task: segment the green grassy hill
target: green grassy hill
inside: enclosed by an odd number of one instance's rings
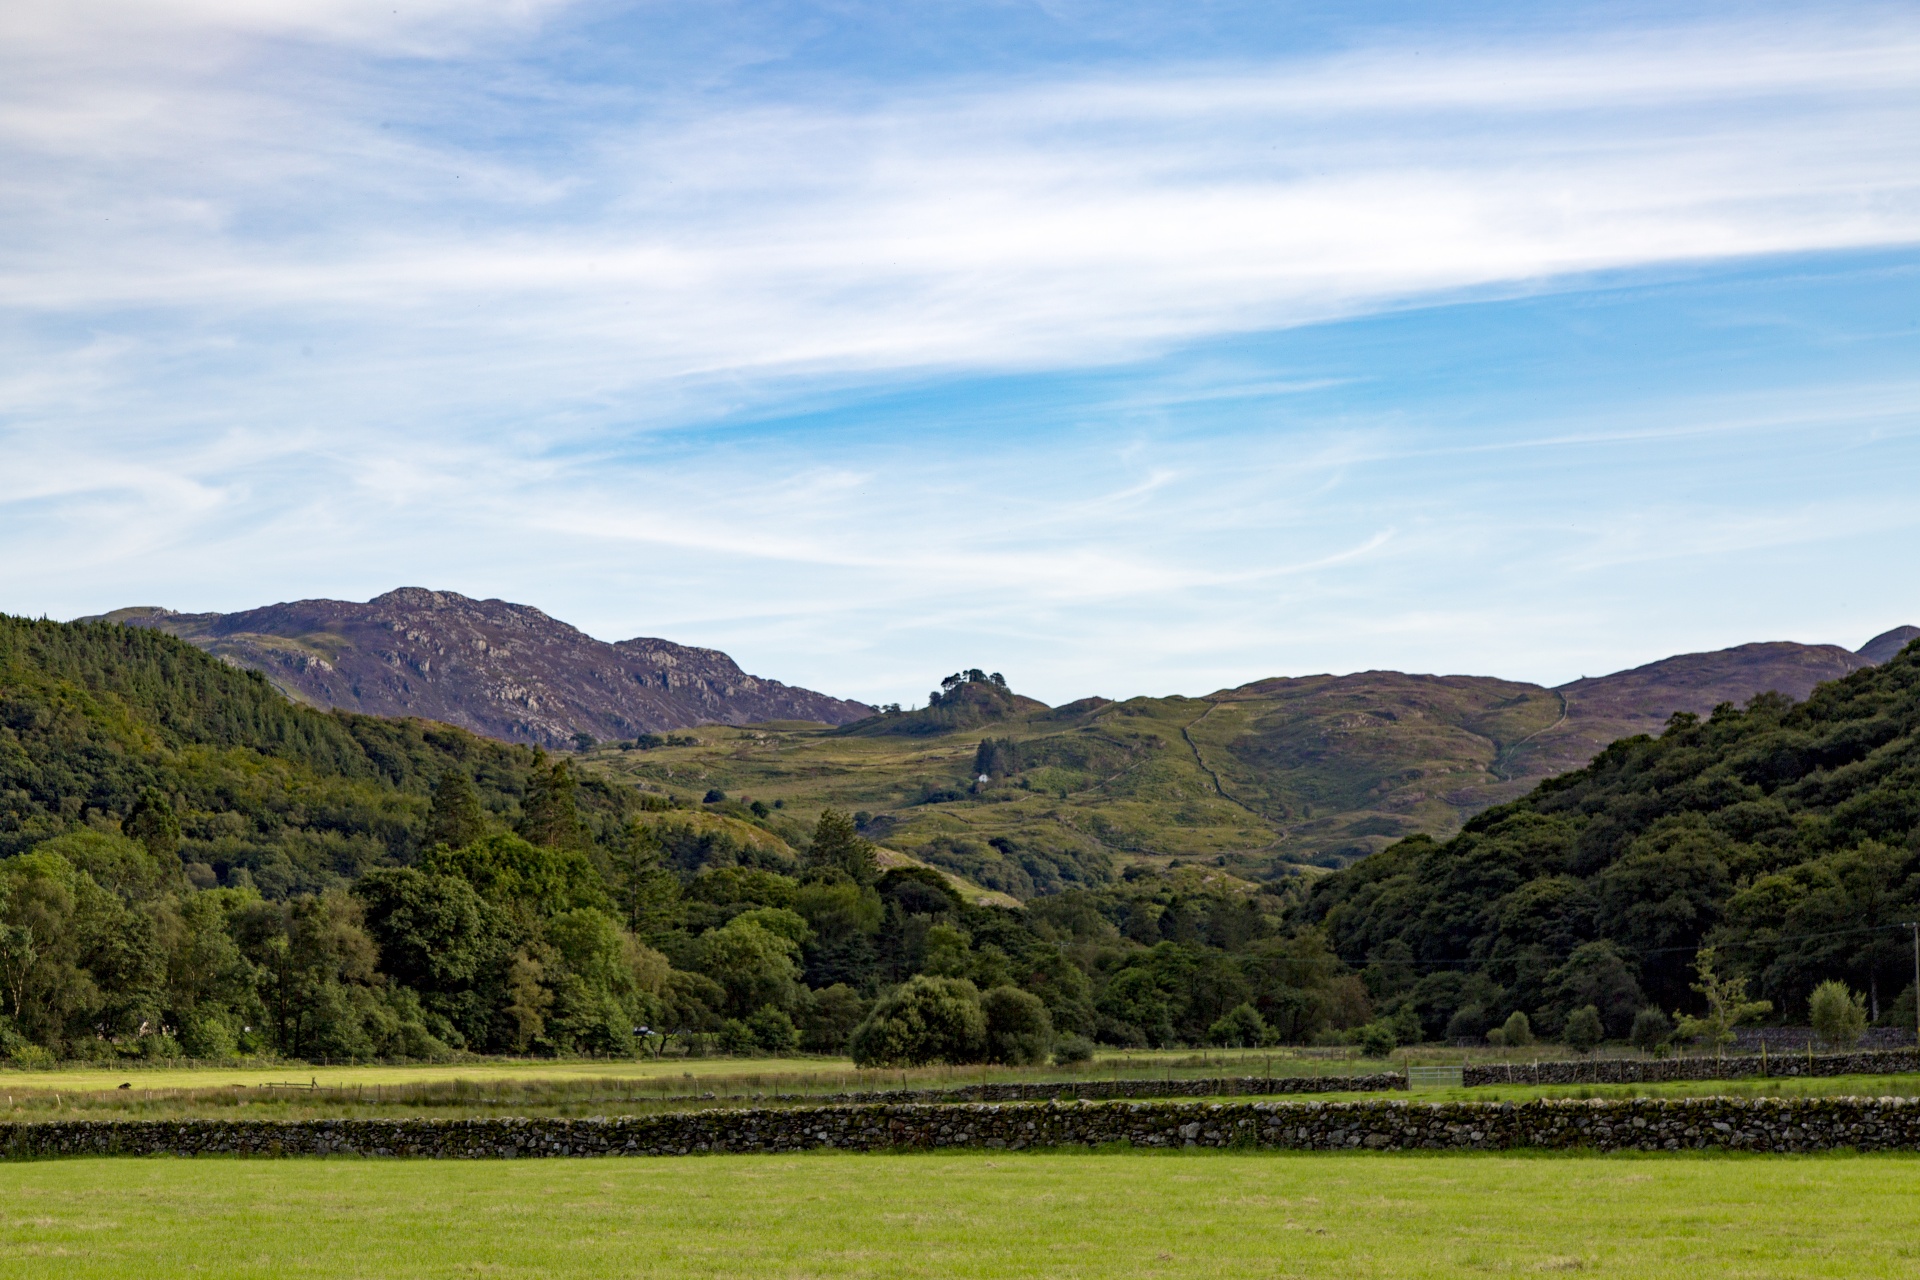
[[[1200,863],[1223,875],[1259,880],[1344,866],[1410,835],[1451,836],[1474,814],[1522,795],[1541,779],[1581,768],[1617,739],[1657,731],[1675,711],[1700,715],[1770,690],[1796,697],[1881,659],[1835,647],[1776,642],[1680,656],[1554,689],[1489,677],[1415,675],[1392,671],[1269,679],[1199,697],[1093,698],[1051,709],[977,670],[949,677],[926,708],[883,713],[836,729],[802,724],[706,727],[642,751],[604,749],[592,756],[593,773],[695,802],[715,788],[734,798],[734,815],[792,841],[825,805],[862,813],[870,838],[1021,898],[1109,880],[1133,867]],[[1871,641],[1879,655],[1901,631]],[[774,809],[756,816],[749,800]]]
[[[1108,881],[1134,865],[1205,864],[1235,876],[1260,880],[1290,869],[1341,865],[1414,832],[1449,833],[1485,805],[1522,793],[1533,778],[1509,776],[1508,758],[1515,748],[1562,718],[1558,697],[1535,686],[1482,678],[1370,674],[1266,681],[1202,698],[1092,699],[1054,709],[993,687],[961,686],[935,708],[886,715],[839,729],[790,724],[699,729],[696,744],[594,751],[585,772],[696,801],[713,789],[729,797],[718,807],[773,832],[798,836],[825,805],[860,813],[869,838],[1019,898]]]

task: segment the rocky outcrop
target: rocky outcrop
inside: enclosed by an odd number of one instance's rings
[[[951,1148],[1192,1147],[1315,1150],[1500,1150],[1517,1149],[1819,1151],[1838,1149],[1920,1151],[1920,1098],[1752,1099],[1708,1098],[1424,1104],[1412,1101],[1193,1103],[1125,1103],[888,1105],[695,1111],[613,1119],[567,1119],[88,1122],[0,1124],[0,1152],[12,1159],[89,1155],[254,1156],[324,1155],[435,1158],[507,1158],[779,1153],[821,1149],[864,1151]]]
[[[310,704],[386,716],[412,716],[454,724],[498,739],[550,746],[567,745],[581,732],[601,741],[710,723],[730,724],[790,720],[843,724],[871,715],[873,708],[745,673],[724,653],[651,637],[604,643],[532,607],[419,588],[401,588],[364,603],[312,599],[229,614],[184,614],[156,608],[122,609],[100,619],[168,631],[239,666],[259,670],[290,696]]]

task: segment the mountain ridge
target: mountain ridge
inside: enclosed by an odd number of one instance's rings
[[[528,605],[405,586],[362,603],[321,599],[288,602],[232,613],[187,614],[151,607],[123,609],[81,621],[105,621],[165,631],[241,667],[258,670],[288,696],[311,705],[385,716],[411,716],[448,723],[503,740],[543,746],[569,745],[579,736],[623,738],[704,724],[789,720],[841,724],[870,715],[870,706],[747,674],[725,653],[648,636],[605,643]]]

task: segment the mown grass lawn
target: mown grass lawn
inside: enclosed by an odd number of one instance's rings
[[[342,1160],[71,1160],[0,1166],[0,1277],[829,1277],[1366,1277],[1581,1274],[1621,1277],[1908,1277],[1920,1270],[1920,1159],[1894,1156],[1766,1157],[1554,1157],[1175,1153],[978,1155],[736,1157],[455,1163]]]

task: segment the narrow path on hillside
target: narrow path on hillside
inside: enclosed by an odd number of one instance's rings
[[[1206,719],[1219,704],[1209,702],[1207,709],[1181,729],[1182,736],[1187,743],[1199,767],[1212,781],[1217,794],[1261,821],[1264,824],[1273,825],[1273,820],[1226,791],[1217,772],[1208,764],[1190,730]]]
[[[1553,690],[1560,702],[1560,715],[1552,724],[1534,732],[1505,748],[1497,748],[1493,772],[1502,782],[1513,781],[1511,774],[1504,774],[1500,771],[1525,744],[1565,723],[1569,714],[1570,705],[1565,692]]]

